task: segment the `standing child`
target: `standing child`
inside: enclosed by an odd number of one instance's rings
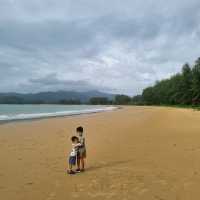
[[[79,140],[80,145],[79,145],[78,149],[77,158],[77,167],[78,167],[76,171],[79,172],[84,172],[85,170],[85,165],[86,153],[86,149],[85,138],[83,134],[84,130],[83,132],[83,127],[79,126],[81,127],[78,127],[76,130]]]
[[[81,146],[81,143],[80,145],[78,137],[74,136],[71,138],[72,144],[72,150],[69,157],[69,167],[68,174],[75,174],[74,170],[73,172],[73,167],[76,166],[77,156],[77,154],[79,146]]]

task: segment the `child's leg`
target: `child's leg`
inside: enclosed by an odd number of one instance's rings
[[[71,172],[73,167],[72,164],[69,163],[69,169]]]
[[[77,169],[80,169],[80,157],[78,155],[77,160]]]
[[[73,170],[73,166],[75,165],[74,158],[70,157],[72,158],[69,158],[69,167],[68,174],[75,174],[75,172]]]
[[[85,168],[85,162],[83,156],[80,160],[81,162],[81,166],[82,168],[80,169],[84,170]]]

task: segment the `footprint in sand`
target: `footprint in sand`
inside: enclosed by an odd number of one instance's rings
[[[144,188],[140,190],[139,193],[139,194],[143,194],[148,192],[150,190],[146,188]]]
[[[51,192],[47,198],[46,200],[56,200],[56,192]],[[58,188],[62,185],[61,184],[59,180],[56,180],[55,183],[55,187]]]
[[[134,187],[132,191],[140,196],[143,195],[145,195],[149,193],[149,189],[145,187],[145,184],[143,183],[138,183],[136,187]]]
[[[30,185],[28,186],[35,184],[32,182],[27,182],[26,185]]]
[[[55,185],[56,188],[60,187],[61,185],[60,181],[56,180]]]
[[[57,193],[53,192],[51,193],[50,193],[46,200],[55,200],[56,198],[56,194]]]
[[[0,186],[0,190],[4,190],[6,188],[4,186]]]
[[[157,195],[154,195],[154,198],[157,200],[165,200],[165,199]]]
[[[80,198],[80,195],[76,193],[73,193],[72,196],[74,198]]]
[[[164,180],[160,179],[162,180],[158,180],[154,181],[156,184],[163,185],[167,185],[168,184],[166,180],[162,179]]]
[[[102,198],[107,197],[109,193],[101,192],[94,192],[96,193],[92,192],[88,192],[88,196],[92,198],[96,198],[101,197]]]

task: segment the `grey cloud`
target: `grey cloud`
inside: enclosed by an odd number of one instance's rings
[[[49,91],[49,90],[53,91],[60,90],[64,90],[73,91],[73,90],[82,92],[85,91],[104,89],[105,90],[111,90],[108,88],[104,88],[96,86],[93,84],[92,84],[87,80],[69,80],[59,79],[56,73],[51,73],[44,77],[38,78],[33,78],[28,81],[29,82],[25,84],[22,86],[28,88],[33,87],[35,91],[36,87],[38,89],[36,90],[45,91]]]
[[[186,1],[188,0],[161,1],[149,0],[150,1],[128,0],[122,3],[120,0],[100,1],[83,0],[75,1],[62,1],[44,0],[46,1],[32,0],[28,1],[24,0],[17,1],[11,0],[1,0],[0,7],[0,74],[1,80],[0,91],[20,91],[25,92],[32,91],[68,89],[82,90],[97,89],[104,91],[112,91],[133,94],[140,93],[142,89],[155,81],[169,76],[179,71],[182,65],[186,62],[192,62],[199,56],[200,48],[197,44],[200,42],[200,2],[197,0]]]

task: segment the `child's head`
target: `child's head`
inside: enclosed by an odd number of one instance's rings
[[[79,141],[78,137],[74,136],[72,136],[71,139],[72,143],[76,144],[76,143],[80,142]]]
[[[76,131],[79,136],[82,136],[83,134],[83,128],[84,127],[81,126],[77,127]]]

